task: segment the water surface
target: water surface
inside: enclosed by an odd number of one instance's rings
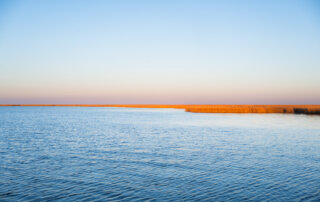
[[[320,116],[281,114],[201,114],[187,113],[182,110],[168,109],[99,108],[74,107],[0,107],[0,200],[9,201],[59,200],[68,201],[144,200],[149,201],[228,201],[251,200],[260,201],[264,200],[275,201],[320,201]]]

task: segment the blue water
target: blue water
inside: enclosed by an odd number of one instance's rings
[[[182,110],[170,109],[93,108],[77,107],[0,107],[0,201],[47,201],[51,200],[72,201],[103,201],[118,200],[141,201],[238,201],[243,200],[264,201],[320,201],[320,116],[273,114],[203,114],[187,113]]]

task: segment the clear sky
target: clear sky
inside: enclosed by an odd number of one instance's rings
[[[100,1],[60,0],[48,1],[38,0],[8,1],[0,0],[0,103],[44,103],[133,104],[138,103],[179,104],[320,104],[320,1],[304,0],[229,1],[199,0],[108,0]]]

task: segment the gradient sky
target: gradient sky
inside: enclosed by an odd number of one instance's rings
[[[320,1],[304,0],[299,1],[289,0],[248,1],[180,0],[129,1],[118,0],[102,1],[56,0],[52,1],[34,0],[30,1],[0,0],[0,104],[26,103],[41,104],[49,103],[127,104],[156,104],[288,104],[320,104]]]

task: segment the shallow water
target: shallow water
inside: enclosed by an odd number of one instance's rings
[[[95,108],[77,107],[0,107],[0,200],[11,201],[55,200],[68,201],[144,200],[191,201],[205,200],[210,201],[268,200],[273,201],[320,201],[320,116],[281,114],[201,114],[187,113],[182,110],[169,109]]]

